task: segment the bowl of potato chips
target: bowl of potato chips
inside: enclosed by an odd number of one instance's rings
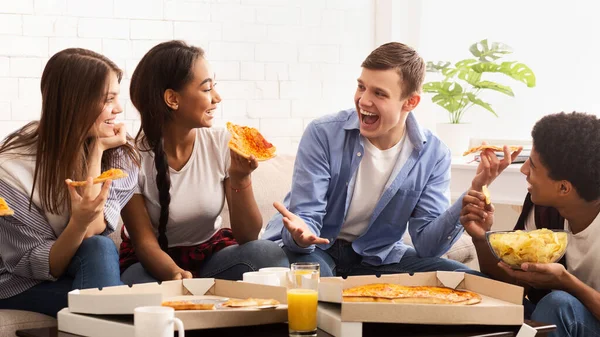
[[[524,231],[520,230],[510,231],[491,231],[486,233],[486,239],[491,250],[496,257],[513,268],[520,269],[521,264],[526,263],[553,263],[559,261],[565,253],[568,241],[568,233],[564,230],[537,229],[532,231]]]

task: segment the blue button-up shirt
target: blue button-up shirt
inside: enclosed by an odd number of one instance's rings
[[[445,253],[458,238],[464,229],[458,221],[462,204],[460,199],[450,207],[449,191],[450,183],[451,155],[449,149],[428,130],[420,128],[413,114],[409,113],[406,122],[407,141],[413,143],[412,152],[404,165],[396,164],[389,182],[376,205],[366,230],[352,244],[354,250],[363,257],[363,262],[372,265],[398,263],[408,247],[403,243],[402,238],[408,228],[415,249],[420,257],[437,257]],[[358,114],[354,108],[315,120],[308,125],[300,142],[295,163],[291,190],[284,200],[285,206],[304,221],[313,233],[331,241],[326,245],[317,245],[324,250],[328,249],[340,233],[348,211],[357,172],[364,150],[360,134]],[[283,224],[281,214],[277,213],[269,222],[262,238],[276,241],[296,253],[310,253],[315,249],[315,245],[305,248],[299,247]]]

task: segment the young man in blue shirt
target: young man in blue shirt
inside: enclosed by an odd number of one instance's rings
[[[283,204],[277,202],[273,204],[279,212],[268,224],[263,238],[280,242],[291,263],[301,261],[320,262],[322,276],[393,273],[467,269],[464,265],[452,260],[439,258],[459,237],[464,230],[459,221],[461,199],[450,207],[449,193],[451,156],[447,147],[428,130],[420,128],[411,111],[420,103],[420,92],[425,73],[425,64],[415,50],[403,44],[394,42],[385,44],[374,50],[363,62],[354,100],[356,108],[319,118],[308,125],[300,142],[294,169],[292,187]],[[511,156],[505,147],[505,160],[481,163],[473,183],[472,189],[481,190],[482,185],[488,184],[511,162]],[[414,248],[404,244],[401,239],[408,228]]]

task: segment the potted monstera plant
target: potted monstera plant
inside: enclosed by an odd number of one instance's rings
[[[499,117],[491,105],[480,97],[481,93],[488,91],[492,91],[509,96],[514,97],[514,93],[510,86],[485,79],[485,73],[499,73],[510,79],[523,83],[528,87],[533,87],[537,84],[534,72],[525,64],[515,61],[500,61],[506,56],[512,53],[512,49],[508,45],[497,42],[490,42],[486,39],[472,44],[469,49],[473,57],[459,61],[453,64],[447,61],[427,62],[427,72],[438,73],[442,75],[441,80],[424,83],[423,92],[433,94],[432,101],[446,110],[449,117],[449,123],[438,123],[437,128],[437,134],[451,150],[453,155],[457,155],[467,148],[470,135],[470,124],[463,123],[464,114],[476,105]]]

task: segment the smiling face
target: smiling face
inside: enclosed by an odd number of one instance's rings
[[[378,148],[382,150],[390,148],[399,142],[403,135],[405,127],[405,123],[408,113],[417,106],[421,97],[415,93],[406,98],[402,99],[401,83],[400,76],[395,69],[381,70],[375,70],[363,68],[360,76],[357,81],[357,88],[354,99],[360,123],[360,133]]]
[[[551,206],[556,207],[561,196],[561,190],[564,191],[564,181],[556,181],[550,178],[548,169],[544,166],[538,153],[532,148],[529,159],[523,164],[520,170],[527,177],[528,191],[531,195],[531,199],[533,203],[544,206]]]
[[[109,137],[115,135],[114,125],[117,115],[123,112],[123,108],[119,100],[120,84],[117,76],[112,70],[109,74],[108,84],[108,88],[102,110],[89,132],[89,136],[94,137]]]
[[[218,103],[222,100],[215,88],[216,84],[212,70],[205,58],[199,57],[195,62],[192,70],[193,76],[192,80],[184,86],[181,90],[177,92],[177,106],[174,116],[174,122],[189,126],[190,128],[207,127],[212,127],[214,115]]]

